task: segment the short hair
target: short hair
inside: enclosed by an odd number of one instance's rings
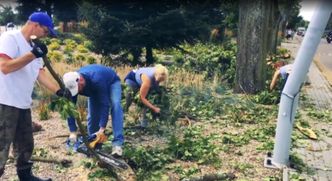
[[[158,65],[155,65],[155,69],[156,69],[155,73],[161,75],[163,75],[165,78],[166,81],[168,77],[168,71],[166,67],[160,64],[156,64]]]
[[[277,69],[287,64],[286,63],[285,61],[279,61],[274,64],[274,68]]]

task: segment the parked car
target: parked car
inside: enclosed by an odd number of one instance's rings
[[[15,26],[13,22],[8,22],[10,23],[7,23],[6,27],[9,28],[14,28]]]
[[[8,22],[5,28],[6,31],[14,29],[15,25],[13,22]]]
[[[302,27],[299,27],[297,30],[297,35],[300,36],[304,36],[305,34],[306,28]]]

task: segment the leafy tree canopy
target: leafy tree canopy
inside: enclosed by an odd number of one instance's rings
[[[16,21],[14,12],[13,11],[12,7],[8,6],[6,6],[0,5],[0,25],[5,25],[9,22],[14,22]]]
[[[77,20],[77,12],[78,6],[81,2],[81,0],[71,0],[67,1],[51,0],[17,0],[18,5],[17,9],[19,13],[19,17],[22,22],[26,21],[29,16],[32,12],[38,11],[42,11],[46,12],[50,15],[54,15],[56,19],[62,21],[67,22],[71,20]]]
[[[79,15],[80,19],[86,21],[87,25],[83,30],[84,34],[93,41],[95,47],[95,51],[104,55],[108,55],[111,53],[117,53],[122,50],[139,49],[143,47],[161,48],[172,47],[176,46],[184,41],[189,42],[193,42],[197,39],[203,39],[208,37],[211,28],[220,26],[224,17],[219,7],[221,3],[218,0],[197,2],[198,1],[180,1],[174,0],[172,1],[156,1],[152,2],[124,1],[119,2],[113,1],[91,1],[83,3],[79,10]]]

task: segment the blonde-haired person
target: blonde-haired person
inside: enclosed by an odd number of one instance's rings
[[[158,89],[160,83],[166,81],[168,77],[168,71],[166,67],[162,65],[158,64],[153,67],[145,67],[133,70],[129,72],[125,78],[125,83],[131,90],[128,91],[126,95],[126,103],[125,110],[128,110],[132,102],[132,99],[136,92],[139,92],[139,96],[142,103],[147,107],[143,109],[143,110],[141,114],[140,121],[140,126],[144,128],[145,127],[147,127],[148,123],[146,118],[146,114],[147,108],[151,109],[152,111],[156,113],[160,113],[160,108],[152,104],[147,98],[149,91],[154,89]]]

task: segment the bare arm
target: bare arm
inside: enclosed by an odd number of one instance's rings
[[[6,57],[4,56],[0,57],[0,69],[3,74],[7,74],[13,72],[14,72],[20,69],[35,59],[35,56],[30,52],[20,57],[13,59],[9,58],[11,57]]]
[[[159,108],[155,106],[150,102],[146,99],[146,97],[148,93],[151,86],[151,81],[147,75],[143,74],[141,75],[142,83],[142,84],[140,88],[140,98],[143,104],[147,106],[147,107],[151,109],[155,112],[158,113],[160,112],[160,108]]]
[[[279,76],[280,72],[279,68],[278,70],[276,70],[273,76],[272,80],[270,84],[270,90],[274,90],[273,89],[275,86]]]
[[[56,84],[57,83],[52,82],[50,78],[47,75],[44,69],[41,69],[39,72],[38,78],[38,82],[40,83],[48,89],[53,93],[57,93],[55,92],[61,88]]]

